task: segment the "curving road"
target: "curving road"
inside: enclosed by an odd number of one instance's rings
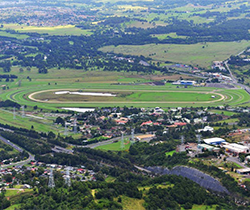
[[[29,155],[28,159],[27,160],[19,161],[21,162],[9,163],[11,164],[1,166],[1,168],[4,168],[16,165],[24,165],[33,160],[35,160],[34,155],[33,155],[30,153],[26,151]],[[14,144],[7,139],[1,136],[0,135],[0,140],[6,144],[7,144],[15,149],[20,152],[22,152],[25,150],[20,147]]]

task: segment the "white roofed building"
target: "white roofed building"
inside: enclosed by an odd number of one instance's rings
[[[208,131],[213,133],[214,130],[215,129],[209,126],[206,126],[202,129],[198,129],[198,132],[204,132]]]
[[[249,147],[234,143],[230,144],[224,145],[223,146],[226,150],[226,151],[235,153],[239,154],[237,153],[248,153],[249,151]]]
[[[222,143],[223,142],[227,142],[223,139],[218,137],[214,137],[214,138],[203,139],[203,141],[207,144],[218,145]]]

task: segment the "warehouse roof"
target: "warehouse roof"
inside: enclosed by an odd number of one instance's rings
[[[207,144],[218,144],[222,142],[225,142],[225,140],[221,138],[215,137],[213,138],[204,139],[204,142]]]

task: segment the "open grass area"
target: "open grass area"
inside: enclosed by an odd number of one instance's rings
[[[233,119],[229,119],[218,121],[216,122],[220,123],[235,123],[239,121],[239,119],[237,118],[231,118]]]
[[[206,205],[200,205],[194,204],[192,208],[192,210],[215,210],[217,205],[210,205],[212,206]],[[185,209],[183,208],[182,208],[183,210]]]
[[[0,30],[0,37],[3,36],[4,37],[8,37],[20,39],[25,39],[29,37],[28,35],[20,34],[15,34],[9,33],[3,30]]]
[[[174,38],[186,38],[186,36],[179,36],[175,33],[170,33],[166,34],[153,34],[152,37],[157,37],[159,40],[168,39],[169,37]]]
[[[121,141],[120,141],[113,143],[109,144],[96,147],[96,149],[108,150],[119,151],[128,150],[131,144],[129,140],[124,140],[124,144],[122,145]]]
[[[46,33],[50,35],[72,35],[78,36],[81,35],[91,35],[92,33],[91,31],[87,30],[83,30],[74,26],[74,25],[57,26],[53,27],[44,27],[30,26],[15,24],[4,24],[4,28],[2,29],[11,29],[21,33],[25,33],[34,32],[44,34]],[[1,36],[1,32],[0,34]]]
[[[221,95],[217,95],[217,98],[211,98],[214,93],[192,92],[187,92],[174,91],[170,92],[164,91],[154,91],[154,92],[143,90],[145,91],[139,91],[141,90],[131,92],[118,90],[104,90],[100,92],[100,90],[91,91],[88,89],[80,90],[80,93],[76,90],[63,90],[60,92],[66,91],[70,92],[63,94],[55,94],[61,91],[52,90],[34,93],[31,95],[29,95],[29,99],[41,102],[54,103],[68,102],[71,101],[75,103],[83,102],[117,102],[115,103],[122,102],[145,102],[145,103],[154,101],[155,102],[163,103],[182,102],[187,102],[191,103],[196,102],[203,102],[205,103],[209,101],[214,101],[222,99]],[[98,96],[92,95],[77,95],[80,94],[99,94]],[[100,96],[105,94],[111,94],[111,96]],[[79,94],[73,94],[77,92]]]
[[[228,111],[222,110],[218,110],[212,109],[214,110],[210,110],[208,111],[214,113],[218,114],[222,114],[228,116],[232,116],[236,114],[237,114],[239,113]]]
[[[124,210],[145,210],[145,208],[143,206],[144,200],[140,199],[131,198],[126,196],[122,196],[122,205]]]
[[[51,109],[55,110],[61,107],[91,107],[112,106],[116,105],[120,106],[153,107],[160,106],[164,108],[182,106],[198,106],[221,105],[229,104],[230,105],[238,105],[250,101],[249,95],[242,89],[231,90],[203,87],[198,87],[178,88],[169,83],[163,86],[139,85],[131,84],[131,82],[138,82],[153,81],[161,79],[167,79],[174,76],[170,75],[134,75],[131,73],[92,71],[89,72],[73,70],[50,70],[48,75],[38,74],[34,68],[29,72],[19,73],[17,68],[13,68],[12,73],[22,78],[22,83],[20,88],[17,82],[11,82],[7,83],[4,81],[0,82],[0,85],[8,85],[10,90],[0,90],[0,98],[3,100],[10,99],[27,106],[32,107],[37,105],[41,109]],[[89,92],[99,92],[118,93],[117,97],[90,97],[83,99],[82,97],[74,95],[68,95],[64,100],[62,95],[59,103],[54,100],[55,94],[49,92],[39,93],[42,95],[34,95],[34,98],[42,101],[29,100],[28,96],[35,92],[53,90],[68,90],[69,86],[73,90],[79,90]],[[31,82],[25,79],[28,75],[33,78]],[[118,85],[111,85],[117,83],[122,80],[124,84]],[[217,96],[214,98],[210,97],[213,95]],[[128,86],[124,83],[130,83]],[[77,96],[79,100],[75,100]]]
[[[16,113],[16,119],[13,118],[13,112],[8,110],[0,109],[0,123],[5,124],[6,124],[7,121],[10,126],[21,127],[28,129],[31,129],[32,126],[38,131],[42,132],[46,132],[50,130],[55,132],[59,132],[60,128],[53,125],[53,122],[45,119],[41,119],[41,120],[30,117],[22,117],[21,114]]]
[[[10,197],[18,195],[27,192],[25,193],[30,192],[34,191],[31,189],[7,189],[6,192],[5,196],[8,197]]]
[[[12,205],[9,207],[4,210],[15,210],[19,208],[20,208],[21,204],[15,204],[13,205]]]
[[[107,182],[113,182],[117,179],[116,178],[109,175],[108,176],[105,180]]]
[[[168,156],[170,155],[171,157],[175,152],[176,154],[176,150],[172,150],[174,151],[166,152],[165,155]]]
[[[168,61],[178,63],[189,64],[195,66],[197,65],[201,67],[210,67],[213,61],[218,61],[216,60],[222,61],[233,55],[238,53],[245,49],[248,46],[250,46],[250,41],[242,41],[240,42],[218,42],[214,43],[208,42],[205,44],[202,43],[186,45],[174,44],[159,44],[137,45],[121,45],[116,47],[114,46],[106,46],[99,49],[103,52],[121,53],[127,55],[135,55],[139,56],[141,55],[152,58],[154,60],[163,62]]]

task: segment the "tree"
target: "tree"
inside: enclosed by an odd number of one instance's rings
[[[43,66],[44,67],[39,67],[38,69],[38,73],[43,74],[47,74],[48,73],[48,69],[47,68]]]

